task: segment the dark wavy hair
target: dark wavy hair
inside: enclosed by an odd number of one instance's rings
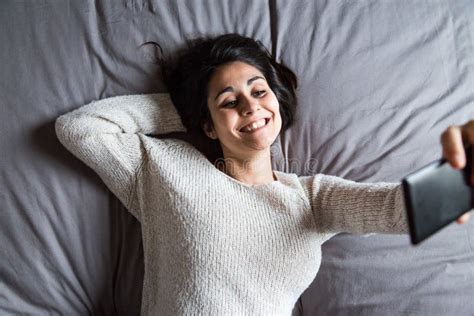
[[[202,128],[204,123],[213,124],[207,102],[208,84],[212,76],[218,67],[228,63],[238,61],[246,63],[258,69],[265,77],[269,86],[273,91],[279,102],[282,121],[282,131],[286,130],[294,122],[294,112],[297,105],[296,91],[297,87],[297,78],[293,71],[281,63],[278,63],[260,41],[237,34],[227,34],[214,37],[202,37],[189,41],[187,47],[178,52],[171,58],[165,59],[162,65],[162,72],[164,83],[169,91],[172,100],[185,126],[189,133],[196,133],[206,136]]]

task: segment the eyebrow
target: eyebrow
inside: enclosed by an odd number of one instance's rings
[[[215,100],[223,93],[228,92],[232,92],[235,90],[230,86],[229,86],[225,88],[216,95]],[[258,79],[262,79],[266,81],[262,76],[258,76],[258,75],[251,78],[247,81],[247,86],[251,85],[252,83],[253,82]]]

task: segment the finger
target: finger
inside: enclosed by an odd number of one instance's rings
[[[469,166],[471,169],[470,180],[471,186],[474,186],[474,132],[474,120],[470,120],[465,124],[461,126],[461,132],[464,144],[469,145],[471,145],[471,152],[467,152],[466,155],[470,155],[470,161],[471,166]]]
[[[468,213],[466,213],[464,214],[457,219],[456,222],[459,224],[465,224],[470,218],[470,214]]]
[[[462,137],[464,144],[469,144],[474,145],[474,120],[471,120],[464,124],[465,125],[460,126]]]
[[[471,148],[470,152],[466,153],[467,155],[471,155],[470,164],[471,164],[470,168],[471,168],[470,182],[472,187],[473,186],[474,188],[474,146],[471,146]]]
[[[462,136],[463,133],[460,126],[453,126],[455,125],[449,127],[442,133],[441,138],[441,142],[443,150],[443,157],[449,162],[452,167],[456,169],[460,169],[464,168],[466,162]]]

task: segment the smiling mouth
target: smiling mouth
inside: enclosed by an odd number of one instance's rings
[[[268,125],[270,118],[265,118],[251,124],[244,127],[239,130],[239,132],[246,133],[251,133],[261,129]]]

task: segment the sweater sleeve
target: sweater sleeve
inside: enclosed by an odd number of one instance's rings
[[[345,232],[361,234],[370,233],[385,233],[400,234],[408,232],[404,199],[401,184],[381,182],[377,183],[360,183],[329,175],[317,174],[318,175],[301,178],[303,186],[310,201],[312,211],[315,219],[316,227],[320,232],[333,233]]]
[[[155,135],[185,131],[179,116],[170,99],[168,94],[143,94],[112,97],[92,102],[57,118],[55,122],[55,131],[60,142],[73,154],[96,172],[108,187],[119,199],[130,212],[140,221],[140,216],[135,187],[137,174],[145,155],[143,140],[150,135]]]

